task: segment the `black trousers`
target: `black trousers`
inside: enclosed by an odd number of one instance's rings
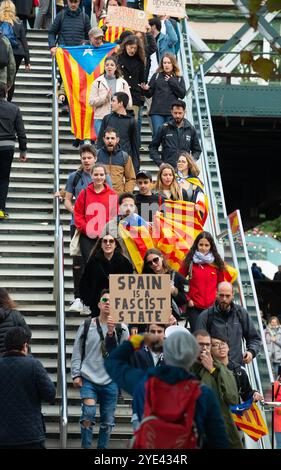
[[[11,102],[14,94],[14,90],[15,86],[16,75],[20,66],[21,63],[24,57],[25,56],[18,55],[14,55],[16,66],[16,71],[14,79],[14,81],[11,88],[10,88],[8,92],[7,101]]]
[[[8,191],[10,174],[12,162],[14,154],[14,147],[7,147],[3,150],[0,146],[0,209],[5,210],[6,206],[6,202]]]
[[[192,334],[196,330],[196,326],[197,320],[200,314],[200,313],[204,310],[197,307],[187,307],[186,311],[187,313],[187,318],[185,327],[186,325],[187,327],[187,323],[189,320],[190,327],[190,331]]]
[[[73,267],[72,265],[73,273],[74,294],[74,298],[80,298],[80,293],[79,288],[80,282],[84,269],[85,264],[84,263],[82,256],[74,256],[73,259]],[[75,225],[70,225],[70,230],[71,240],[73,237],[76,229]]]

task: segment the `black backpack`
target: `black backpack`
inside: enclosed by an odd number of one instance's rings
[[[3,69],[8,66],[9,62],[9,56],[8,47],[3,37],[3,35],[1,31],[0,33],[0,69]]]

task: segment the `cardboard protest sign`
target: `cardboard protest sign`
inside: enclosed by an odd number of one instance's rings
[[[109,6],[107,13],[108,24],[111,26],[122,26],[125,28],[130,30],[146,32],[146,28],[148,24],[148,12],[140,10],[131,8],[123,7]]]
[[[186,16],[185,5],[185,0],[148,0],[147,5],[147,11],[153,14],[160,15],[164,15],[182,18]]]
[[[123,275],[115,274],[109,276],[111,312],[111,315],[117,323],[123,322],[128,324],[149,323],[168,323],[169,317],[171,313],[171,293],[170,276],[167,274],[162,275],[148,274],[141,274]]]

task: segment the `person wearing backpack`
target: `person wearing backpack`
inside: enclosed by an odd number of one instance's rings
[[[29,23],[30,28],[33,28],[34,24],[35,14],[34,4],[34,0],[12,0],[15,5],[17,16],[22,20],[25,31],[27,30],[27,20]]]
[[[5,37],[9,40],[12,47],[13,52],[16,66],[15,74],[12,86],[8,89],[8,101],[12,101],[13,96],[14,92],[15,82],[16,75],[23,59],[25,60],[25,70],[28,71],[30,70],[30,58],[28,44],[26,38],[25,30],[23,24],[16,15],[15,4],[10,0],[4,0],[0,5],[0,30]]]
[[[103,146],[97,151],[98,162],[104,164],[111,175],[113,188],[118,195],[125,192],[133,192],[136,181],[135,172],[132,159],[125,151],[120,149],[119,143],[120,139],[118,131],[110,127],[106,127],[103,133]]]
[[[105,362],[105,367],[110,377],[124,390],[133,396],[135,407],[139,420],[143,420],[135,434],[135,439],[132,446],[137,449],[184,449],[201,447],[210,449],[217,448],[228,448],[228,442],[222,417],[217,399],[212,391],[206,385],[201,385],[189,371],[190,368],[198,356],[199,348],[193,336],[187,330],[183,331],[179,326],[163,341],[163,357],[166,365],[150,368],[146,371],[134,368],[130,363],[130,358],[140,346],[143,340],[150,346],[155,340],[155,335],[148,335],[144,337],[140,335],[131,336],[129,341],[125,341],[111,353]],[[157,335],[155,341],[159,342]]]
[[[114,425],[114,416],[118,394],[118,386],[111,378],[106,371],[104,365],[104,359],[109,356],[119,343],[120,344],[128,338],[129,334],[126,324],[116,325],[111,317],[110,296],[108,289],[101,292],[98,305],[99,309],[99,316],[89,320],[88,319],[80,326],[75,339],[71,362],[71,372],[74,388],[80,388],[80,394],[82,402],[82,414],[80,419],[81,433],[81,446],[86,449],[92,448],[93,434],[93,425],[95,424],[96,412],[96,403],[99,402],[100,408],[100,425],[97,449],[103,449],[107,448],[109,442],[111,431]]]
[[[97,160],[96,150],[93,146],[86,144],[80,147],[79,151],[81,163],[79,168],[68,176],[64,201],[65,208],[71,213],[70,232],[71,240],[74,236],[76,228],[74,222],[74,207],[73,200],[77,198],[80,192],[85,189],[92,182],[91,171]],[[89,314],[90,312],[88,308],[81,303],[79,285],[84,268],[83,258],[80,256],[73,256],[73,272],[74,294],[74,298],[69,309],[72,312],[77,311],[81,314]],[[110,188],[112,188],[112,184],[110,176],[106,174],[106,182]]]
[[[27,140],[24,125],[19,107],[12,103],[6,102],[7,90],[6,85],[0,82],[0,221],[10,218],[6,210],[6,202],[8,191],[11,167],[15,149],[16,135],[19,143],[19,158],[20,162],[26,162]]]
[[[216,337],[217,334],[222,335],[226,338],[230,349],[229,354],[230,360],[241,365],[250,363],[255,356],[259,353],[262,345],[260,334],[256,329],[248,311],[233,301],[234,297],[234,293],[232,284],[228,282],[220,282],[217,288],[217,298],[213,306],[201,312],[196,323],[195,330],[205,330],[212,336]],[[242,340],[246,341],[246,352],[242,355]]]

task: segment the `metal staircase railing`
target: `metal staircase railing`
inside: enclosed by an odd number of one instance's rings
[[[264,336],[255,289],[251,273],[241,220],[239,225],[240,233],[240,239],[233,236],[229,219],[227,214],[213,130],[204,75],[203,66],[198,69],[195,74],[194,69],[191,46],[188,33],[188,25],[186,19],[182,23],[182,41],[185,49],[181,51],[181,63],[187,63],[183,68],[184,73],[187,69],[189,87],[188,93],[192,95],[192,109],[193,123],[199,136],[202,149],[202,157],[203,179],[210,204],[210,230],[219,245],[223,245],[224,258],[226,262],[233,265],[238,270],[238,292],[235,297],[236,301],[246,308],[255,323],[256,328],[260,331],[263,342],[263,349],[261,355],[252,362],[247,368],[248,375],[253,389],[260,390],[268,400],[273,377]],[[256,448],[271,448],[270,439],[268,435],[257,441]],[[266,417],[262,410],[264,417],[267,421],[270,432],[270,416]]]
[[[57,89],[56,62],[54,57],[52,63],[53,102],[52,111],[52,135],[54,166],[54,192],[56,196],[54,200],[55,232],[54,255],[54,298],[56,302],[56,319],[58,326],[58,357],[57,380],[57,397],[61,399],[60,414],[60,448],[67,448],[67,435],[68,415],[67,392],[66,361],[65,327],[64,303],[64,271],[63,240],[63,230],[60,219],[60,201],[58,196],[59,190],[59,133],[58,112]],[[52,10],[52,20],[54,20],[56,13],[56,3],[53,1]]]

